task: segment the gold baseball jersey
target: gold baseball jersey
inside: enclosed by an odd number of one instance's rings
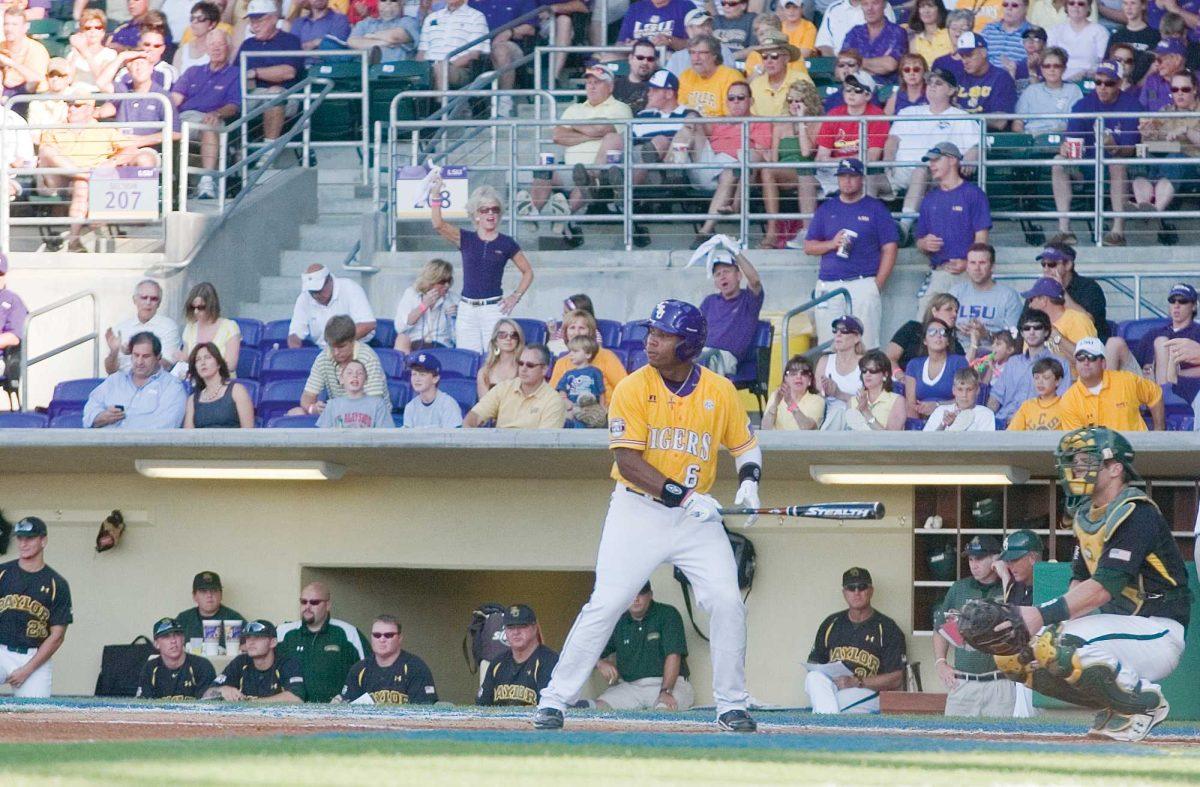
[[[647,365],[620,381],[613,391],[609,413],[610,448],[627,448],[641,451],[647,462],[668,478],[705,494],[715,480],[718,447],[723,444],[735,457],[754,447],[757,442],[733,384],[725,378],[699,366],[693,367],[693,374],[700,375],[691,390],[680,395],[670,392],[657,370]],[[622,477],[615,462],[611,474],[615,480],[632,488],[638,488]],[[640,490],[655,496],[662,490]]]

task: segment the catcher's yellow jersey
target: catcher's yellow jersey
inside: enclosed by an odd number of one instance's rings
[[[641,451],[647,462],[668,478],[706,494],[715,479],[718,449],[722,444],[736,457],[755,446],[757,442],[733,384],[725,378],[699,366],[693,367],[694,383],[686,384],[679,395],[668,389],[658,371],[647,365],[619,381],[612,394],[609,413],[610,448],[627,448]],[[637,487],[622,477],[615,463],[610,476],[629,487]],[[656,496],[661,490],[640,490]]]

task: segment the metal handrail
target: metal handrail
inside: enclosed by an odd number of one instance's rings
[[[85,290],[29,312],[26,318],[20,345],[20,403],[23,411],[29,408],[28,391],[29,373],[32,366],[89,341],[96,341],[96,351],[92,354],[93,378],[99,377],[99,311],[98,298],[93,290]],[[92,303],[92,320],[93,328],[91,332],[31,358],[28,355],[30,328],[35,319],[70,304],[85,299],[90,299]]]
[[[846,288],[837,288],[807,301],[785,313],[782,319],[781,362],[785,365],[790,358],[789,345],[790,334],[789,327],[791,319],[799,314],[812,309],[820,304],[837,297],[842,297],[846,300],[847,314],[852,314],[852,296]],[[823,344],[815,345],[809,352],[821,352],[830,344],[828,342]]]
[[[540,15],[544,9],[540,6],[496,28],[492,29],[485,35],[469,41],[452,50],[441,60],[436,64],[442,73],[442,83],[443,87],[449,88],[449,68],[450,60],[456,56],[466,52],[484,42],[492,40],[497,34],[517,27]]]

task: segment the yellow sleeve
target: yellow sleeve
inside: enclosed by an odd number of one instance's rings
[[[628,448],[644,451],[647,444],[647,420],[645,410],[646,399],[639,377],[627,377],[613,390],[609,411],[610,448]]]
[[[746,58],[744,65],[744,74],[747,79],[751,79],[755,78],[755,68],[762,65],[762,57],[758,52],[752,51]]]
[[[610,399],[617,384],[626,377],[628,373],[616,355],[606,348],[602,348],[594,360],[594,362],[602,374],[605,387],[604,401]]]
[[[1006,430],[1011,431],[1023,431],[1028,429],[1028,420],[1026,414],[1029,404],[1029,400],[1026,400],[1010,420]]]
[[[725,429],[721,441],[735,458],[758,444],[756,438],[750,430],[750,421],[738,398],[737,392],[729,382],[723,389],[722,404],[725,411]]]
[[[501,398],[502,394],[501,389],[507,386],[507,381],[490,389],[484,396],[471,410],[482,421],[487,421],[494,420],[498,415]]]
[[[1060,403],[1061,409],[1061,419],[1063,429],[1069,431],[1085,426],[1085,419],[1078,404],[1079,395],[1075,392],[1079,383],[1075,382],[1063,396]]]
[[[553,400],[548,399],[548,404],[543,408],[539,418],[538,428],[555,429],[563,428],[564,423],[566,419],[566,402],[564,398],[556,392],[553,392]]]
[[[819,425],[823,422],[826,406],[826,402],[824,398],[810,393],[805,395],[799,403],[799,408],[805,416],[815,421]]]
[[[548,383],[551,387],[556,389],[558,383],[570,367],[570,361],[568,356],[564,355],[555,362],[553,367],[551,376]]]
[[[815,41],[817,33],[815,25],[810,21],[806,19],[802,19],[801,24],[788,35],[790,43],[804,51],[810,51],[815,49]]]
[[[1162,399],[1163,393],[1161,386],[1155,382],[1147,378],[1129,373],[1135,378],[1135,382],[1138,400],[1148,407],[1155,405]]]

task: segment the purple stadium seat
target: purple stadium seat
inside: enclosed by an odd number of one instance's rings
[[[620,346],[629,349],[644,349],[645,338],[648,331],[648,325],[646,320],[638,320],[625,323],[621,331]]]
[[[390,347],[386,348],[379,348],[375,350],[380,362],[386,377],[391,378],[402,378],[405,370],[405,358],[404,354]]]
[[[396,379],[389,379],[388,384],[389,396],[391,400],[394,414],[398,414],[402,413],[404,408],[411,399],[413,395],[413,391],[410,385],[406,382]]]
[[[53,392],[51,401],[47,409],[47,415],[52,421],[59,415],[71,412],[82,412],[83,407],[93,389],[103,382],[105,378],[84,378],[61,382],[56,385]]]
[[[49,425],[49,417],[43,413],[13,411],[15,412],[0,412],[0,429],[12,429],[45,428]]]
[[[290,325],[290,318],[281,320],[276,320],[265,323],[260,340],[258,344],[259,348],[265,352],[274,349],[287,347],[287,338]],[[311,338],[305,338],[302,343],[304,347],[313,347],[317,345]]]
[[[623,346],[621,340],[622,328],[622,324],[616,320],[598,319],[596,321],[600,333],[603,346],[612,349]]]
[[[1190,414],[1173,413],[1166,416],[1166,431],[1194,431],[1194,416]]]
[[[377,319],[375,332],[368,344],[374,348],[381,348],[392,349],[395,343],[397,332],[394,321],[390,319]]]
[[[476,381],[472,378],[444,378],[440,380],[439,389],[452,397],[460,406],[464,415],[478,402],[478,394],[476,386]]]
[[[627,348],[628,352],[628,357],[625,364],[626,371],[631,372],[635,371],[648,363],[647,355],[644,348]]]
[[[268,351],[263,362],[263,367],[259,376],[260,381],[265,383],[277,380],[293,378],[307,378],[314,362],[320,351],[317,347],[303,347],[298,349],[282,348]]]
[[[245,387],[249,395],[252,402],[257,405],[260,393],[260,382],[253,380],[239,378],[235,378],[233,382],[239,383]]]
[[[1143,337],[1152,331],[1170,323],[1168,318],[1144,318],[1142,319],[1130,320],[1121,322],[1118,327],[1117,335],[1124,339],[1132,353],[1136,351]],[[1152,358],[1143,359],[1139,357],[1137,362],[1144,364],[1151,362]]]
[[[266,423],[266,428],[317,428],[317,424],[318,416],[312,415],[282,415],[268,419]]]
[[[632,351],[628,349],[614,346],[615,347],[607,347],[608,350],[614,354],[621,363],[622,367],[628,369],[629,361]],[[605,392],[610,394],[612,392]]]
[[[907,431],[923,431],[925,423],[925,419],[921,418],[906,418],[904,429]]]
[[[996,417],[995,420],[995,427],[996,431],[1003,431],[1007,429],[1008,420]]]
[[[82,421],[82,411],[74,411],[60,414],[50,419],[49,427],[58,429],[63,428],[83,428]]]
[[[1175,393],[1173,389],[1173,384],[1169,383],[1162,384],[1164,409],[1167,415],[1176,414],[1189,415],[1193,414],[1191,403]]]
[[[272,417],[285,414],[288,410],[299,404],[306,380],[302,378],[293,378],[266,382],[262,386],[256,411],[258,416],[268,422]]]
[[[263,352],[256,347],[243,345],[240,349],[236,373],[237,378],[257,380],[261,372],[263,360]]]
[[[978,405],[986,405],[990,392],[990,384],[980,384],[977,396],[976,403]]]
[[[773,338],[774,327],[769,321],[759,320],[751,345],[744,358],[740,361],[736,370],[730,377],[736,388],[748,390],[758,398],[761,410],[764,406],[767,393],[765,381],[769,374],[770,349]],[[762,372],[760,381],[760,365],[764,366]]]
[[[481,364],[481,358],[479,354],[469,350],[454,348],[430,348],[422,351],[437,357],[441,365],[441,380],[445,381],[450,378],[469,378],[473,383]]]
[[[524,338],[525,344],[545,344],[547,339],[547,329],[545,323],[536,319],[526,318],[512,318],[521,328]]]
[[[252,347],[257,348],[261,342],[264,330],[264,325],[262,321],[250,318],[234,318],[239,326],[241,334],[241,344],[245,347]]]

